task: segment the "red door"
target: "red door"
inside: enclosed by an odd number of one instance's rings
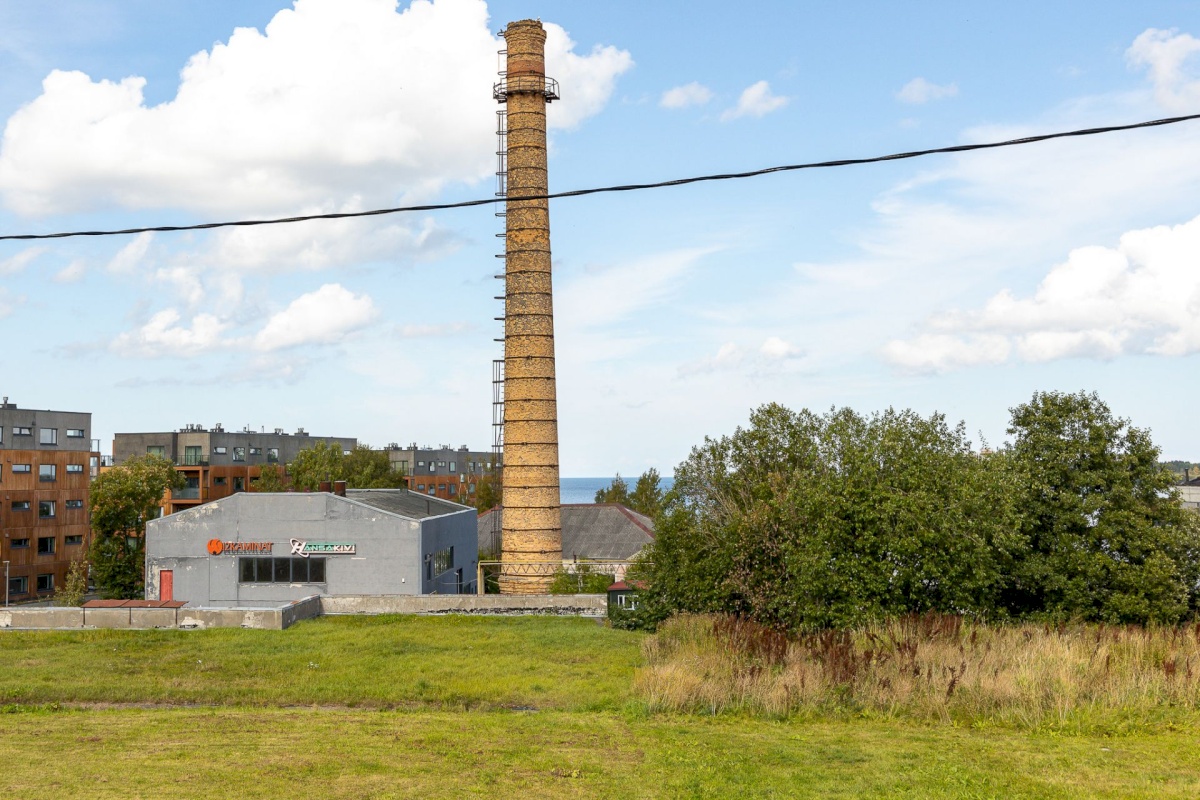
[[[169,601],[173,600],[173,570],[160,570],[159,577],[159,587],[160,601]]]

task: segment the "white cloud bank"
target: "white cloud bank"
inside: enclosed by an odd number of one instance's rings
[[[108,347],[110,351],[125,357],[194,357],[215,351],[248,348],[265,353],[303,346],[320,346],[340,343],[349,335],[371,324],[380,314],[369,294],[356,295],[339,284],[328,284],[297,298],[284,309],[274,314],[259,331],[251,336],[229,335],[233,324],[211,313],[197,313],[187,325],[177,308],[167,308],[153,314],[147,322],[136,329],[119,334]]]
[[[43,93],[8,119],[0,147],[0,193],[7,208],[26,216],[114,207],[137,208],[171,207],[222,214],[282,212],[351,200],[373,203],[388,199],[427,197],[451,182],[475,182],[494,171],[494,118],[486,80],[495,73],[496,52],[504,43],[491,32],[484,0],[416,0],[400,13],[394,0],[296,0],[294,9],[281,10],[264,29],[238,28],[225,43],[194,55],[183,69],[175,99],[153,107],[144,104],[144,77],[97,81],[82,72],[54,70],[43,82]],[[602,46],[580,56],[562,28],[547,23],[547,71],[564,85],[563,99],[550,107],[549,125],[569,129],[600,110],[611,96],[616,78],[633,64],[628,52]]]
[[[693,82],[670,89],[664,92],[660,100],[660,106],[669,109],[678,109],[707,104],[713,97],[712,91],[705,86],[697,82]]]
[[[1166,30],[1150,28],[1137,37],[1126,53],[1127,62],[1134,67],[1148,69],[1155,86],[1156,101],[1163,107],[1169,110],[1182,113],[1193,113],[1200,102],[1200,80],[1196,80],[1200,59],[1195,57],[1200,51],[1200,40],[1188,34],[1179,34],[1176,29]]]
[[[1066,261],[1053,267],[1030,297],[1016,297],[1006,289],[993,296],[979,309],[935,316],[925,323],[926,330],[912,339],[890,341],[884,349],[884,357],[899,367],[926,372],[941,372],[973,365],[1002,363],[1012,358],[1030,363],[1074,357],[1109,359],[1128,354],[1187,355],[1200,352],[1200,216],[1187,223],[1172,227],[1162,226],[1125,233],[1116,248],[1093,246],[1072,250]]]
[[[922,77],[917,77],[910,81],[898,91],[895,97],[903,103],[918,105],[927,103],[934,100],[956,96],[959,88],[953,83],[942,85],[935,84]]]
[[[287,308],[273,316],[254,339],[253,346],[258,351],[272,351],[304,345],[334,344],[345,338],[348,334],[367,326],[378,316],[378,311],[368,294],[356,295],[338,284],[326,284],[316,291],[297,298]]]
[[[741,93],[737,105],[722,113],[721,120],[725,122],[748,116],[757,118],[782,108],[789,103],[789,98],[773,94],[767,81],[763,80],[749,86]]]

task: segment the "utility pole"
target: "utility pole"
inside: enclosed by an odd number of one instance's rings
[[[9,605],[9,560],[3,561],[5,573],[5,604],[6,609]]]

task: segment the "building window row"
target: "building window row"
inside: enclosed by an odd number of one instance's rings
[[[238,557],[239,583],[326,583],[326,559],[319,557]]]

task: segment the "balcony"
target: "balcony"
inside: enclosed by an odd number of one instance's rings
[[[178,490],[173,490],[171,496],[172,500],[196,500],[200,499],[200,487],[186,487]]]
[[[209,461],[207,457],[202,455],[186,454],[177,458],[175,462],[177,466],[200,466],[204,467],[209,466]]]

